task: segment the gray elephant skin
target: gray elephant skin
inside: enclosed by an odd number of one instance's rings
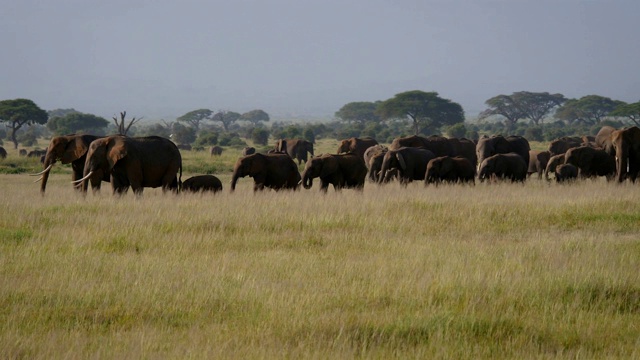
[[[542,179],[542,176],[545,171],[550,158],[550,151],[542,151],[530,150],[529,154],[528,175],[536,174],[538,175],[538,179]]]
[[[279,152],[286,153],[293,159],[297,159],[299,164],[306,162],[308,158],[307,153],[314,155],[314,151],[313,144],[307,140],[301,139],[281,139],[276,142],[275,150]]]
[[[405,185],[415,180],[424,180],[427,166],[430,160],[434,159],[436,156],[432,151],[422,148],[406,147],[402,147],[398,149],[390,149],[384,156],[379,179],[379,183],[384,183],[387,171],[393,169],[397,169],[398,173],[398,177],[401,184]]]
[[[528,166],[520,154],[513,153],[493,155],[483,160],[479,167],[478,177],[481,182],[494,178],[498,179],[524,182],[527,177]]]
[[[366,166],[368,170],[367,177],[370,181],[374,182],[378,182],[378,177],[381,170],[384,154],[388,151],[387,147],[380,145],[376,145],[368,148],[365,152],[363,156],[364,161]]]
[[[575,180],[578,176],[578,169],[574,165],[570,164],[559,164],[555,169],[555,177],[557,183],[561,183]]]
[[[40,173],[34,175],[41,175],[41,185],[40,189],[41,193],[45,192],[50,172],[54,164],[58,161],[63,164],[71,164],[72,170],[72,181],[76,181],[83,178],[86,159],[90,144],[95,140],[102,138],[94,135],[80,135],[73,134],[69,135],[52,137],[45,154],[43,165],[44,170]],[[89,179],[93,190],[96,191],[100,189],[102,181],[109,182],[111,177],[107,168],[102,169],[96,169],[90,179]],[[89,183],[84,183],[82,187],[77,189],[86,191]]]
[[[414,135],[413,136],[403,137],[394,139],[389,147],[390,150],[396,150],[405,147],[423,148],[433,152],[437,156],[455,156],[454,147],[448,139],[440,136],[433,136],[425,137]]]
[[[299,186],[301,178],[297,166],[293,160],[289,155],[280,153],[268,154],[262,154],[258,153],[242,157],[237,160],[234,166],[231,185],[231,192],[235,191],[236,186],[238,179],[248,176],[254,179],[254,191],[261,191],[266,187],[274,190],[287,189],[296,190]]]
[[[573,164],[578,170],[578,176],[583,178],[588,177],[605,176],[609,180],[613,180],[616,174],[616,162],[614,157],[610,155],[605,151],[600,149],[596,149],[588,146],[582,146],[569,149],[565,154],[565,164]]]
[[[305,168],[302,174],[302,183],[305,189],[310,189],[313,185],[313,178],[320,178],[320,190],[326,192],[330,183],[336,191],[347,188],[363,189],[367,172],[363,159],[355,153],[348,153],[346,154],[325,154],[321,156],[313,157],[307,161]]]
[[[84,168],[83,183],[90,177],[92,173],[101,169],[106,169],[110,174],[112,187],[114,194],[125,194],[130,186],[136,195],[141,195],[145,187],[154,188],[161,187],[165,192],[169,190],[177,192],[181,184],[182,166],[182,159],[179,150],[175,144],[168,139],[156,136],[142,137],[130,137],[115,135],[95,140],[90,144]]]
[[[628,178],[634,183],[640,171],[640,128],[634,126],[629,128],[613,131],[610,136],[612,145],[615,152],[616,164],[617,169],[616,176],[616,181],[621,182]]]
[[[425,184],[437,184],[445,182],[450,183],[475,183],[476,168],[473,165],[469,159],[462,157],[453,157],[446,156],[442,157],[436,157],[428,162],[425,177]]]
[[[528,141],[524,137],[518,136],[507,136],[506,138],[500,135],[486,138],[480,138],[476,146],[477,160],[480,165],[486,158],[498,154],[516,153],[521,156],[528,168],[530,146]]]
[[[220,179],[213,175],[196,175],[184,180],[181,190],[187,192],[211,192],[215,193],[223,190],[222,181],[221,183]]]
[[[375,139],[368,137],[360,138],[354,137],[350,137],[352,138],[342,140],[339,145],[337,152],[337,154],[352,152],[363,158],[365,153],[367,149],[373,146],[378,145],[378,143]]]

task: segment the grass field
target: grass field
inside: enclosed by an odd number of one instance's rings
[[[222,179],[226,190],[218,195],[164,194],[158,189],[146,189],[142,197],[114,198],[107,183],[100,194],[77,195],[71,188],[65,167],[58,166],[43,197],[26,174],[0,174],[0,358],[398,358],[639,358],[640,352],[640,193],[638,185],[585,181],[566,187],[533,179],[524,185],[513,184],[425,187],[415,182],[406,188],[393,184],[381,187],[367,183],[363,192],[348,190],[320,195],[317,182],[313,190],[253,193],[250,178],[241,179],[235,193],[229,193],[229,167],[236,155],[217,160],[202,155],[185,153],[186,172],[182,179],[208,167]]]

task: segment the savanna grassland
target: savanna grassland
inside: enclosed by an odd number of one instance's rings
[[[68,169],[58,164],[44,197],[25,173],[0,174],[0,358],[52,359],[59,358],[639,358],[640,354],[640,191],[638,184],[610,184],[601,179],[562,186],[533,179],[522,185],[505,184],[426,187],[421,184],[379,186],[367,183],[364,190],[319,193],[317,181],[310,191],[252,193],[252,179],[242,178],[235,193],[229,193],[229,168],[237,154],[217,159],[197,153],[183,152],[186,170],[182,180],[196,172],[214,172],[223,180],[224,192],[216,195],[164,194],[158,189],[146,189],[143,196],[113,197],[107,183],[99,194],[80,195],[72,191]]]

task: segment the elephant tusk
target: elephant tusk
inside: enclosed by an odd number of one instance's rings
[[[52,164],[47,167],[47,168],[40,172],[36,174],[28,174],[31,176],[39,176],[47,172],[52,168],[53,164]]]
[[[73,181],[71,182],[74,184],[79,184],[84,181],[91,177],[91,176],[93,173],[93,171],[92,171],[90,172],[86,175],[86,176],[81,179]]]
[[[36,183],[42,181],[43,177],[42,175],[41,177],[34,181],[34,183]]]

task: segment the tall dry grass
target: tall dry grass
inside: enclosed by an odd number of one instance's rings
[[[26,175],[0,175],[0,358],[430,358],[631,358],[640,356],[640,192],[637,186],[588,181],[565,187],[534,180],[524,184],[425,187],[417,182],[404,189],[396,184],[380,187],[368,183],[363,192],[348,190],[320,195],[318,188],[299,191],[253,193],[251,179],[242,179],[236,192],[228,193],[229,176],[221,175],[226,190],[218,195],[162,194],[158,189],[146,189],[142,197],[113,198],[107,185],[100,194],[82,197],[72,191],[68,175],[54,174],[44,198]]]

